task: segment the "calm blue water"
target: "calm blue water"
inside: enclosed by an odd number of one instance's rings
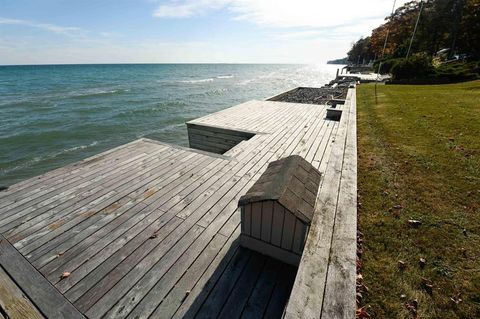
[[[8,185],[142,137],[157,139],[161,141],[187,146],[186,121],[253,99],[263,99],[297,86],[320,86],[332,79],[338,66],[318,65],[231,65],[219,64],[147,65],[70,65],[48,66],[0,66],[0,185]]]

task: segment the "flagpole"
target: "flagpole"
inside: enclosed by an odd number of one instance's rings
[[[406,57],[406,59],[408,59],[412,45],[417,29],[420,18],[423,8],[424,3],[423,0],[421,0],[420,3],[420,8],[418,16],[416,22],[414,30],[412,34],[411,40],[409,46]]]
[[[375,99],[377,99],[377,85],[379,78],[379,73],[381,68],[382,62],[386,48],[388,40],[389,34],[389,27],[387,27],[387,31],[385,39],[381,57],[380,60],[377,71],[377,77],[375,83]],[[396,0],[394,0],[390,17],[393,17],[394,12],[396,3]]]

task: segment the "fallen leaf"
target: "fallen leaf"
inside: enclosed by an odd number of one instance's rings
[[[409,221],[408,219],[408,224],[413,227],[417,228],[418,227],[422,224],[422,222],[418,220],[410,219]]]
[[[182,302],[186,300],[185,299],[189,296],[190,292],[190,290],[186,290],[184,297],[182,298]]]
[[[460,297],[460,293],[458,293],[449,299],[451,300],[451,301],[457,305],[463,301]]]
[[[71,274],[72,273],[66,271],[62,273],[60,277],[61,280],[66,278],[70,276]]]
[[[421,268],[424,268],[426,263],[426,259],[424,258],[420,258],[419,260],[419,264]]]
[[[428,294],[432,295],[433,293],[433,285],[431,284],[425,284],[425,290],[426,290]]]
[[[413,317],[413,318],[417,318],[418,302],[418,301],[419,300],[415,299],[413,300],[404,304],[406,308]]]
[[[423,288],[427,291],[428,294],[432,295],[433,291],[433,286],[432,282],[428,279],[426,278],[422,278],[422,284]]]
[[[412,303],[417,310],[418,308],[418,300],[416,299],[415,298],[412,302]]]
[[[398,262],[398,266],[400,270],[404,270],[406,267],[406,263],[404,261],[400,260]]]
[[[362,263],[360,259],[357,259],[356,263],[356,267],[357,269],[361,269],[362,267]]]
[[[363,253],[363,249],[359,248],[357,248],[357,256],[360,257],[361,257]]]
[[[365,307],[361,307],[356,310],[356,318],[361,319],[370,318],[370,314],[366,311]]]
[[[356,294],[356,303],[359,304],[360,304],[361,301],[363,296],[362,297],[362,293],[358,292]]]

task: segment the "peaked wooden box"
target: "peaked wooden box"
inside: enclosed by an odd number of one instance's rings
[[[299,264],[310,225],[312,220],[316,198],[321,176],[320,172],[303,158],[297,155],[293,155],[270,163],[266,170],[245,195],[240,198],[239,205],[241,212],[241,229],[240,244],[245,247],[293,265]]]

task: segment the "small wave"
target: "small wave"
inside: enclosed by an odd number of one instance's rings
[[[36,163],[41,161],[43,159],[40,157],[34,157],[34,158],[16,166],[9,168],[5,168],[0,170],[0,176],[2,175],[6,175],[10,173],[14,172],[18,170],[24,169],[28,169],[29,168]]]
[[[244,86],[242,85],[246,85],[254,81],[255,79],[253,78],[252,79],[248,79],[240,82],[236,85]]]
[[[233,75],[221,75],[216,77],[219,79],[227,79],[232,78],[235,76]]]
[[[66,149],[55,153],[51,153],[43,156],[37,156],[25,162],[13,167],[7,168],[0,170],[0,175],[5,175],[20,170],[28,169],[39,162],[51,160],[56,158],[61,155],[79,150],[81,150],[98,145],[99,141],[94,141],[87,145],[82,145]]]
[[[192,98],[199,98],[207,96],[216,96],[221,95],[228,91],[228,90],[224,88],[220,88],[218,89],[214,89],[202,92],[194,93],[189,94],[187,97],[191,99]]]
[[[215,80],[212,78],[205,78],[207,79],[191,80],[186,80],[180,81],[178,82],[185,83],[196,83],[211,82]]]
[[[93,90],[88,90],[81,92],[76,91],[72,92],[65,97],[72,98],[84,98],[93,97],[101,95],[113,95],[119,93],[127,92],[130,90],[126,89],[122,89],[104,90],[100,90],[97,89]]]
[[[96,146],[98,143],[98,141],[95,141],[87,145],[82,145],[66,149],[62,150],[62,151],[55,154],[51,157],[55,157],[62,154],[72,152],[78,150],[82,150],[91,147]]]

